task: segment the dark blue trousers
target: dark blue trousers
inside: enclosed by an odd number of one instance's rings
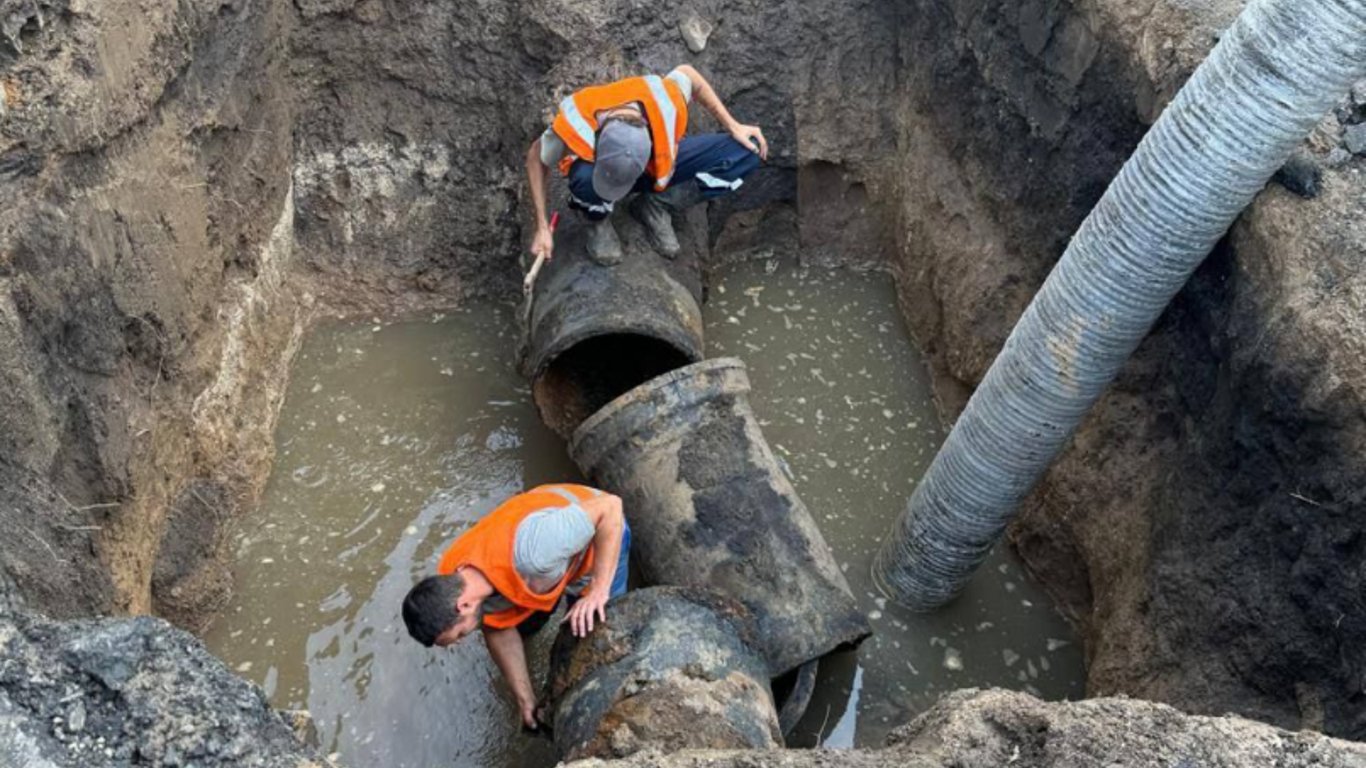
[[[671,189],[684,183],[697,183],[704,199],[710,199],[732,192],[741,186],[743,178],[760,165],[760,156],[727,134],[715,133],[695,136],[685,136],[680,143],[673,176],[669,185]],[[614,204],[603,200],[594,192],[591,182],[593,163],[578,159],[571,167],[568,181],[571,197],[570,206],[581,211],[591,220],[600,220],[611,213]],[[643,173],[632,192],[647,193],[653,191],[654,179]]]

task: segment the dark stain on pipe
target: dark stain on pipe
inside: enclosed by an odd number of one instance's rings
[[[679,479],[693,489],[694,522],[685,528],[685,538],[690,546],[704,547],[723,546],[739,557],[762,557],[766,551],[763,539],[750,535],[757,529],[767,530],[780,539],[784,550],[801,558],[794,564],[804,566],[812,562],[806,541],[796,526],[782,524],[794,514],[795,495],[784,495],[771,483],[765,481],[772,468],[757,466],[749,449],[753,436],[747,431],[746,416],[748,405],[732,395],[720,395],[706,405],[699,422],[708,425],[687,435],[679,450]],[[734,461],[715,461],[718,456],[734,457]],[[754,514],[737,514],[737,510],[744,510]]]
[[[651,380],[611,402],[579,426],[570,445],[573,460],[599,486],[623,497],[634,535],[633,555],[648,583],[710,587],[742,602],[755,617],[759,647],[768,660],[770,677],[779,676],[836,648],[860,642],[871,631],[817,526],[774,459],[746,399],[750,387],[743,362],[735,359],[717,359],[694,364]]]

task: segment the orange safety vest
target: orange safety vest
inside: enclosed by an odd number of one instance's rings
[[[516,528],[528,515],[544,509],[564,507],[600,495],[601,491],[586,486],[570,484],[542,485],[506,500],[458,538],[444,553],[437,567],[438,575],[448,575],[465,566],[477,568],[498,592],[514,605],[511,609],[484,615],[484,625],[496,629],[513,628],[537,611],[547,612],[554,609],[565,589],[572,582],[590,573],[593,563],[593,548],[591,544],[553,589],[545,593],[534,593],[514,567],[514,544]]]
[[[561,159],[560,170],[566,177],[576,157],[589,162],[594,161],[595,141],[598,127],[597,112],[635,102],[643,105],[652,138],[653,152],[645,170],[655,181],[655,191],[662,191],[667,187],[674,171],[678,145],[685,133],[687,125],[688,105],[681,89],[672,79],[651,75],[624,79],[613,83],[584,88],[564,99],[551,127],[572,154]]]

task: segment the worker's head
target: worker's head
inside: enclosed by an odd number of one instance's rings
[[[622,198],[631,190],[644,172],[652,151],[650,134],[646,123],[638,110],[623,106],[602,113],[595,142],[595,154],[592,184],[594,192],[605,201],[613,202]]]
[[[415,640],[427,647],[451,645],[479,627],[482,621],[484,596],[475,594],[475,590],[469,589],[465,579],[459,573],[427,577],[412,588],[404,599],[401,613],[409,633]]]

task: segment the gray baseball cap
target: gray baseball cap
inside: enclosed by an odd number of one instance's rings
[[[622,198],[631,190],[644,171],[650,157],[652,146],[649,132],[646,127],[621,120],[612,120],[600,130],[596,143],[592,184],[594,192],[605,201],[613,202]]]

